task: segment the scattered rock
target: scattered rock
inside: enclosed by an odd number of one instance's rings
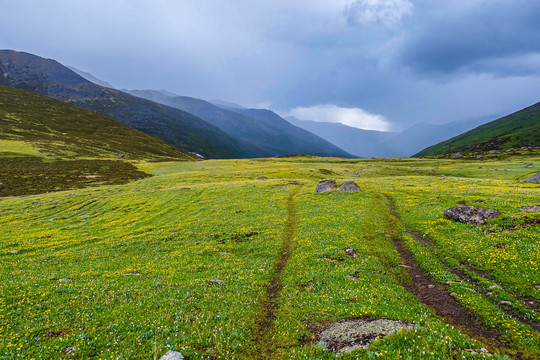
[[[526,168],[531,167],[535,164],[529,162],[524,164]]]
[[[509,301],[502,300],[501,302],[500,300],[500,304],[505,305],[511,305],[513,304]]]
[[[403,264],[399,264],[398,266],[405,268],[406,268],[410,269],[411,267],[407,265]]]
[[[351,257],[352,258],[358,257],[357,256],[357,254],[355,250],[351,248],[345,248],[344,251],[346,254],[347,255]]]
[[[61,278],[59,279],[53,278],[50,280],[54,281],[67,282],[71,282],[74,281],[70,278]]]
[[[188,188],[183,186],[178,189],[180,191],[187,190]]]
[[[134,273],[131,272],[123,274],[123,276],[143,276],[139,273]]]
[[[120,154],[119,153],[118,158],[124,158],[124,154]]]
[[[493,286],[489,286],[490,291],[491,290],[496,289],[502,289],[500,286],[496,285],[491,285]]]
[[[521,207],[520,210],[522,212],[540,212],[540,205],[533,205],[535,206],[531,206]]]
[[[184,360],[184,356],[179,352],[175,351],[168,351],[167,353],[162,356],[159,360]]]
[[[345,277],[354,281],[359,282],[360,282],[360,279],[358,277],[351,275],[346,275]]]
[[[539,172],[524,180],[524,183],[528,183],[539,184],[540,182],[540,172]]]
[[[331,179],[329,180],[319,180],[318,184],[317,184],[315,192],[318,193],[327,192],[332,190],[332,188],[336,183],[335,179]]]
[[[485,157],[482,155],[478,155],[477,154],[476,159],[481,159]]]
[[[260,176],[256,179],[261,180],[265,180],[269,178],[265,176],[264,176]]]
[[[489,296],[493,295],[493,292],[487,292],[486,295]]]
[[[445,178],[446,176],[442,174],[437,177],[441,178]]]
[[[472,206],[456,206],[447,209],[444,211],[444,215],[451,220],[469,224],[474,224],[476,225],[483,224],[486,220],[494,218],[501,213],[492,209],[480,208]]]
[[[452,281],[446,281],[446,283],[447,285],[459,283],[460,282]]]
[[[437,285],[431,284],[430,284],[426,287],[430,289],[431,289],[435,287]]]
[[[30,204],[35,205],[39,205],[42,203],[38,201],[34,201]]]
[[[411,165],[409,166],[414,168],[415,166],[416,165]]]
[[[85,215],[87,214],[79,216],[79,218],[86,218],[90,216],[91,215]]]
[[[74,347],[69,347],[67,348],[63,351],[67,354],[69,354],[75,351],[77,349]]]
[[[20,251],[17,249],[13,249],[15,250],[11,250],[10,253],[12,254],[16,254]]]
[[[225,280],[218,279],[212,279],[208,280],[212,283],[215,283],[220,285],[225,282],[223,281]]]
[[[455,296],[459,295],[455,292],[453,292],[449,294],[451,295],[449,296]]]
[[[360,176],[359,173],[353,173],[353,176],[358,177]]]
[[[355,182],[351,181],[344,181],[338,189],[338,191],[343,192],[356,192],[361,190],[360,188]]]
[[[320,344],[330,351],[338,353],[351,351],[360,348],[365,348],[374,340],[392,333],[401,329],[409,330],[412,329],[412,325],[398,320],[382,319],[355,319],[353,320],[344,320],[336,323],[324,330],[321,334]]]
[[[492,154],[496,154],[501,152],[497,150],[496,150],[491,150],[487,153]]]
[[[465,350],[473,355],[477,354],[481,354],[492,358],[493,354],[489,353],[486,348],[482,348],[480,349],[465,349]]]
[[[454,159],[462,158],[463,156],[462,154],[458,152],[459,153],[455,153],[451,154],[451,157]]]

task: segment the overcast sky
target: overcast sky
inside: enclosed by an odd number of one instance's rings
[[[292,115],[307,120],[338,121],[365,129],[398,130],[418,122],[441,123],[507,114],[540,101],[540,0],[175,0],[0,0],[0,48],[24,51],[47,57],[88,72],[118,88],[141,89],[165,89],[182,95],[235,102],[249,107],[268,107],[284,115]]]

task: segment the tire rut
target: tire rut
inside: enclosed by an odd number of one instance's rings
[[[293,244],[297,221],[296,216],[296,209],[294,199],[301,187],[298,187],[290,193],[287,202],[288,213],[285,231],[283,235],[282,246],[279,253],[277,261],[273,269],[272,276],[269,282],[265,293],[262,299],[255,323],[253,332],[254,338],[252,347],[253,351],[250,358],[255,359],[271,359],[275,348],[272,342],[276,317],[275,313],[278,307],[278,296],[283,287],[282,282],[283,272],[292,253]]]
[[[421,270],[411,252],[405,248],[404,244],[393,224],[390,220],[388,225],[392,235],[392,239],[397,250],[411,276],[411,282],[403,285],[410,292],[422,303],[430,308],[439,316],[449,323],[457,327],[465,333],[503,354],[507,354],[513,359],[525,359],[521,353],[509,348],[507,342],[503,340],[499,331],[494,329],[488,329],[478,318],[474,313],[464,307],[453,298],[442,284],[434,284],[425,273]],[[399,223],[404,223],[396,212],[392,197],[384,194],[388,202],[389,211],[392,217]]]

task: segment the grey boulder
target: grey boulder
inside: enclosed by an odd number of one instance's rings
[[[338,191],[343,192],[356,192],[361,190],[360,188],[355,182],[351,181],[344,181],[338,189]]]
[[[175,351],[168,351],[167,353],[162,356],[159,360],[184,360],[184,356],[179,352]]]
[[[316,188],[315,192],[318,193],[327,192],[332,190],[332,188],[336,183],[335,179],[331,179],[329,180],[320,180],[317,185]]]
[[[477,225],[482,224],[487,220],[494,218],[501,213],[497,211],[492,209],[480,208],[472,206],[457,206],[446,209],[444,212],[444,214],[448,219],[464,223]]]
[[[525,183],[529,183],[538,184],[540,183],[540,172],[539,172],[524,180]]]

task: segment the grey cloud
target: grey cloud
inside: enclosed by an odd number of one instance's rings
[[[388,28],[392,28],[399,25],[404,17],[412,14],[413,10],[413,4],[408,0],[358,0],[346,6],[344,10],[344,14],[347,19],[347,23],[352,26],[356,26],[365,27],[375,25],[380,25]]]
[[[401,61],[405,65],[420,73],[439,74],[467,71],[479,73],[489,73],[501,76],[511,76],[531,70],[538,73],[528,65],[526,59],[520,62],[514,59],[529,57],[536,53],[540,53],[540,22],[538,18],[540,14],[540,2],[533,0],[517,0],[513,1],[482,1],[465,13],[448,11],[430,20],[426,19],[424,23],[419,25],[420,31],[409,35],[401,54]],[[508,65],[507,59],[512,59],[519,69]]]

